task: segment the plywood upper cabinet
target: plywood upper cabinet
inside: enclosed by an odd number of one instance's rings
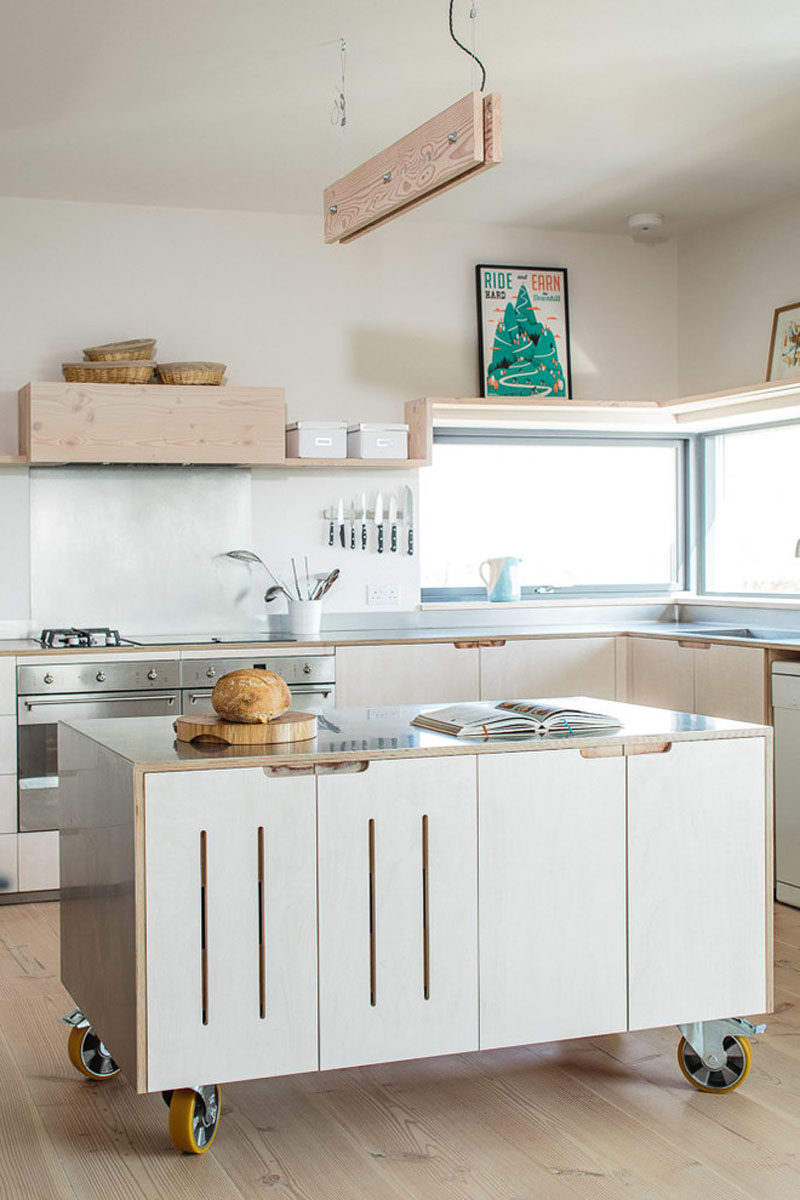
[[[108,384],[48,382],[27,384],[19,393],[20,451],[31,464],[85,463],[200,464],[247,464],[282,465],[285,459],[285,402],[282,388]]]

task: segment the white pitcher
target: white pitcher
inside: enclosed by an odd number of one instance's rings
[[[523,560],[513,556],[486,559],[479,565],[479,574],[487,589],[489,601],[496,602],[519,601],[521,594],[517,568]],[[488,568],[488,576],[484,572],[484,568]]]

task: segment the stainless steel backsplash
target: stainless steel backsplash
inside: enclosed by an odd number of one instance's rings
[[[249,470],[220,468],[108,467],[33,468],[30,473],[31,571],[31,611],[33,626],[106,625],[125,631],[196,631],[211,628],[245,629],[253,626],[250,595],[234,562],[221,556],[228,549],[249,546],[251,535],[251,488]]]

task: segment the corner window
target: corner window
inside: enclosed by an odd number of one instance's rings
[[[684,439],[610,436],[569,436],[499,430],[435,430],[432,465],[420,474],[420,516],[424,526],[420,562],[423,601],[487,599],[478,569],[485,559],[512,555],[522,560],[519,569],[523,599],[543,592],[586,593],[681,589],[684,585]]]
[[[795,556],[800,530],[800,424],[796,423],[704,435],[702,439],[704,466],[703,529],[704,557],[702,590],[709,593],[800,595],[800,559]]]

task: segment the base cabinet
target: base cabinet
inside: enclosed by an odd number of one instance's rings
[[[319,780],[319,972],[321,1069],[478,1049],[477,888],[475,758],[468,757],[372,762],[362,774],[322,775]]]
[[[480,693],[482,699],[497,700],[512,698],[581,695],[616,699],[615,637],[541,638],[507,641],[502,645],[480,647]]]
[[[674,743],[668,752],[628,757],[628,905],[630,992],[629,1027],[634,1029],[768,1011],[767,944],[768,923],[765,848],[765,742],[759,737],[715,741]]]
[[[336,675],[337,705],[341,707],[367,707],[425,703],[447,703],[479,699],[479,656],[476,644],[462,648],[453,643],[415,643],[393,645],[336,647]]]
[[[539,753],[511,753],[479,757],[480,947],[481,1049],[620,1031],[627,1025],[625,841],[625,758],[584,758],[577,749]]]
[[[145,817],[148,1091],[186,1085],[187,1080],[223,1081],[314,1070],[317,1066],[316,913],[316,805],[314,776],[270,777],[260,768],[200,772],[151,774],[146,777]]]
[[[628,698],[630,702],[754,723],[763,723],[766,719],[765,699],[766,695],[764,651],[757,647],[698,641],[681,641],[670,638],[650,638],[630,637],[628,641],[629,673]]]

